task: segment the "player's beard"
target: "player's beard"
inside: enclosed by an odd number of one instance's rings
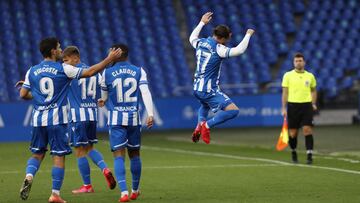
[[[304,71],[304,66],[298,65],[294,67],[296,68],[295,69],[300,72]]]

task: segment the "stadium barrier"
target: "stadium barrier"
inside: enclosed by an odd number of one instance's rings
[[[263,95],[237,96],[231,99],[239,106],[240,110],[239,117],[223,124],[218,127],[231,127],[272,126],[280,126],[282,122],[281,111],[281,94],[267,94]],[[193,97],[177,97],[175,98],[163,98],[154,100],[155,108],[155,122],[154,129],[160,130],[167,129],[191,129],[195,127],[197,118],[197,111],[199,104],[197,100]],[[6,103],[0,104],[0,142],[15,141],[29,141],[31,137],[30,134],[31,113],[33,108],[30,102],[20,102],[18,103]],[[107,128],[106,124],[107,120],[107,112],[106,108],[100,108],[98,112],[98,132],[107,132]],[[143,108],[140,108],[142,117],[142,123],[145,123],[146,116],[143,112]]]

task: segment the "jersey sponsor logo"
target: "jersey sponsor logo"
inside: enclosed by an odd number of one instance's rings
[[[137,107],[135,106],[121,106],[119,107],[114,107],[114,110],[119,111],[137,111]]]
[[[97,106],[97,104],[95,103],[81,103],[80,106],[82,108],[96,108]]]

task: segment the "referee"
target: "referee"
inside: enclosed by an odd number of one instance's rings
[[[297,153],[296,153],[298,129],[302,127],[303,134],[305,137],[305,144],[307,152],[307,164],[312,164],[313,160],[312,157],[314,141],[313,138],[313,113],[317,110],[316,101],[317,97],[316,88],[316,80],[313,74],[305,70],[305,59],[302,53],[296,53],[293,59],[294,69],[285,73],[283,77],[282,86],[283,91],[282,94],[282,115],[288,117],[289,133],[289,144],[292,151],[292,160],[294,163],[298,163]]]

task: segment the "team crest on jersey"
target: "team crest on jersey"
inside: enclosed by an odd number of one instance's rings
[[[310,86],[310,83],[307,79],[305,82],[305,86],[308,87]]]

